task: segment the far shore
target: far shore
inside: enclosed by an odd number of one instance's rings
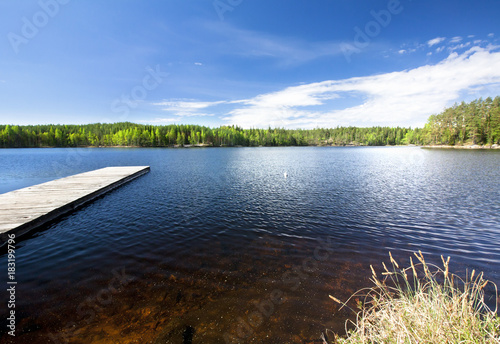
[[[343,145],[329,144],[322,143],[322,144],[299,145],[293,146],[261,146],[263,145],[255,146],[229,145],[224,144],[217,146],[210,144],[192,144],[160,146],[121,145],[103,146],[94,146],[90,145],[84,146],[62,146],[64,147],[54,146],[28,147],[0,147],[0,149],[25,148],[71,148],[75,149],[90,148],[182,148],[248,148],[271,147],[418,147],[426,149],[473,149],[482,150],[500,149],[500,145],[496,144],[490,145],[420,145],[416,144],[400,145],[376,145],[372,146],[360,144],[354,144],[352,143]]]
[[[433,148],[440,149],[500,149],[500,145],[496,144],[492,144],[494,145],[428,145],[422,146],[422,148],[426,148],[435,149]]]

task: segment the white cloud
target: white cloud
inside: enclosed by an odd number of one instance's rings
[[[448,48],[451,51],[453,51],[466,48],[470,46],[471,44],[471,42],[466,42],[468,43],[464,43],[453,46]]]
[[[210,116],[214,116],[214,114],[210,113],[195,112],[191,112],[187,111],[188,112],[176,112],[175,115],[179,117],[201,117]]]
[[[457,36],[453,37],[450,41],[450,43],[458,43],[462,41],[463,39],[463,38],[459,36]]]
[[[164,111],[179,112],[191,112],[195,111],[216,105],[226,103],[225,101],[208,102],[188,101],[177,101],[166,101],[158,103],[153,103],[153,105],[164,107],[163,108]]]
[[[494,33],[490,33],[489,32],[488,37],[493,38],[494,37]]]
[[[195,62],[194,64],[198,66],[202,66],[203,64],[200,62]]]
[[[495,95],[493,91],[500,89],[500,47],[490,45],[486,48],[475,46],[462,53],[453,52],[445,59],[434,65],[426,65],[413,69],[377,75],[337,80],[330,80],[288,87],[274,92],[257,95],[248,99],[215,101],[177,100],[166,101],[155,104],[171,115],[165,122],[179,122],[186,117],[215,115],[229,124],[234,124],[247,128],[287,127],[292,128],[335,127],[339,125],[372,126],[377,125],[422,127],[429,115],[440,112],[455,101],[461,101],[466,94],[474,94],[477,98],[484,95]]]
[[[168,112],[172,116],[177,116],[174,118],[169,118],[165,120],[168,122],[177,122],[181,121],[181,118],[188,117],[197,117],[214,116],[214,113],[200,112],[200,111],[210,107],[216,106],[220,104],[224,104],[229,103],[225,101],[207,102],[184,100],[171,100],[158,103],[151,104],[162,108],[162,110]],[[154,121],[161,121],[164,119],[157,119]]]
[[[442,46],[437,48],[436,49],[436,53],[438,53],[442,52],[445,48],[446,47]]]
[[[157,118],[152,120],[146,121],[143,122],[152,123],[171,124],[175,123],[179,121],[179,118]]]
[[[403,54],[406,53],[406,50],[402,49],[398,51],[399,54]]]
[[[500,53],[483,48],[475,47],[460,55],[454,52],[446,59],[435,65],[427,65],[414,69],[372,76],[328,81],[289,87],[281,91],[259,95],[251,99],[239,102],[244,106],[239,106],[230,111],[223,119],[228,122],[245,127],[255,127],[280,126],[292,128],[333,127],[340,125],[356,125],[360,126],[389,125],[422,126],[429,115],[440,112],[452,102],[460,100],[460,95],[476,87],[487,84],[500,84]],[[357,105],[337,110],[324,110],[327,101],[341,103],[353,95],[361,95],[363,100]]]
[[[427,42],[428,46],[431,47],[442,42],[447,38],[444,37],[437,37],[433,39],[432,39]]]

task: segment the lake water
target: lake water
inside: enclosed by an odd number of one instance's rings
[[[345,320],[353,315],[345,309],[339,311],[328,294],[344,300],[361,287],[370,286],[370,263],[380,272],[382,261],[388,262],[389,250],[400,264],[407,265],[412,252],[421,250],[430,262],[440,263],[440,255],[451,256],[451,270],[462,275],[473,269],[485,272],[486,277],[500,285],[500,151],[428,150],[415,147],[292,147],[288,148],[125,149],[0,149],[0,193],[62,177],[107,166],[128,165],[151,165],[150,172],[32,234],[17,244],[17,335],[14,342],[6,333],[6,307],[0,307],[2,343],[320,343],[320,336],[327,328],[342,334]],[[6,287],[7,258],[4,249],[0,257],[0,283]],[[8,295],[3,291],[1,303],[6,305]]]

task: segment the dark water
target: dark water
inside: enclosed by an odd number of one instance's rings
[[[31,235],[17,245],[16,338],[5,335],[7,293],[1,292],[1,343],[319,343],[321,333],[328,329],[342,334],[345,320],[353,314],[341,309],[328,298],[329,294],[344,300],[361,287],[370,286],[370,263],[379,269],[390,251],[397,260],[406,265],[412,252],[421,250],[430,262],[440,263],[440,255],[451,256],[451,270],[462,274],[473,269],[484,271],[488,279],[500,284],[500,151],[425,150],[417,148],[305,148],[142,149],[50,149],[0,150],[0,193],[77,173],[114,165],[151,165],[151,172],[98,199],[94,202]],[[7,260],[4,249],[0,257],[0,282],[6,290]]]

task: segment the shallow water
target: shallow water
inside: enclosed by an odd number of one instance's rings
[[[326,328],[342,334],[345,320],[353,314],[339,308],[327,296],[346,299],[359,288],[370,285],[370,263],[380,270],[382,260],[388,262],[388,251],[404,265],[413,251],[422,250],[429,261],[439,263],[440,255],[451,256],[451,270],[462,274],[473,269],[484,271],[488,279],[500,284],[500,151],[423,150],[417,147],[346,148],[292,147],[286,148],[125,149],[40,149],[0,150],[0,193],[66,176],[107,166],[126,165],[150,165],[152,171],[32,234],[17,244],[17,334],[14,341],[7,335],[2,322],[0,343],[225,343],[318,343]],[[3,250],[0,266],[7,267],[7,258]],[[6,272],[0,274],[0,282],[6,286]],[[6,309],[1,307],[0,318],[6,319]]]

